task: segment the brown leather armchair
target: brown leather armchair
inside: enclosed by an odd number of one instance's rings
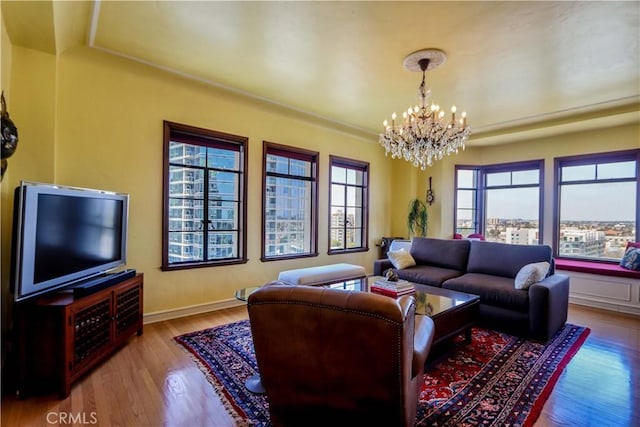
[[[270,407],[271,422],[275,426],[307,426],[366,425],[409,426],[414,424],[424,365],[433,339],[434,327],[431,318],[414,314],[415,305],[413,296],[404,296],[397,300],[376,294],[317,287],[277,285],[269,285],[259,289],[248,297],[248,308],[258,368]]]

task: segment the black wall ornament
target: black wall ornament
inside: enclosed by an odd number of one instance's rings
[[[16,150],[18,142],[18,132],[17,128],[10,118],[7,110],[3,90],[0,96],[0,126],[1,148],[1,160],[0,181],[3,177],[8,165],[7,160]]]
[[[429,205],[430,205],[434,202],[435,198],[434,193],[432,189],[432,177],[429,177],[429,188],[427,192],[427,195],[426,199]]]

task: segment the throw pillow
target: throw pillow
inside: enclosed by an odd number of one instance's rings
[[[393,265],[396,269],[403,269],[417,265],[414,259],[409,252],[403,248],[396,251],[389,251],[387,255],[389,259]]]
[[[620,266],[626,269],[640,271],[640,248],[632,247],[629,246],[620,262]]]
[[[539,262],[525,265],[520,269],[515,278],[514,283],[516,289],[528,289],[532,284],[540,281],[545,278],[550,267],[550,262]]]

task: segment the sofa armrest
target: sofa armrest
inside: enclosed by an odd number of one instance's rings
[[[569,293],[569,276],[562,274],[555,274],[546,278],[540,282],[534,283],[529,289],[529,312],[530,330],[532,338],[547,342],[566,322],[567,318]]]
[[[432,342],[435,330],[433,321],[430,317],[422,315],[415,315],[414,340],[414,345],[412,367],[412,378],[424,371],[424,366],[431,347]]]
[[[379,259],[374,261],[373,275],[376,276],[382,276],[384,272],[385,271],[390,268],[393,268],[393,265],[389,259]]]

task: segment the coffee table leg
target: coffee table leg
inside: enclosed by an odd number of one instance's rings
[[[472,336],[472,331],[470,326],[465,332],[465,342],[470,344]]]
[[[255,374],[245,380],[245,387],[251,392],[255,394],[265,394],[266,392],[261,382],[261,379],[259,374]]]

